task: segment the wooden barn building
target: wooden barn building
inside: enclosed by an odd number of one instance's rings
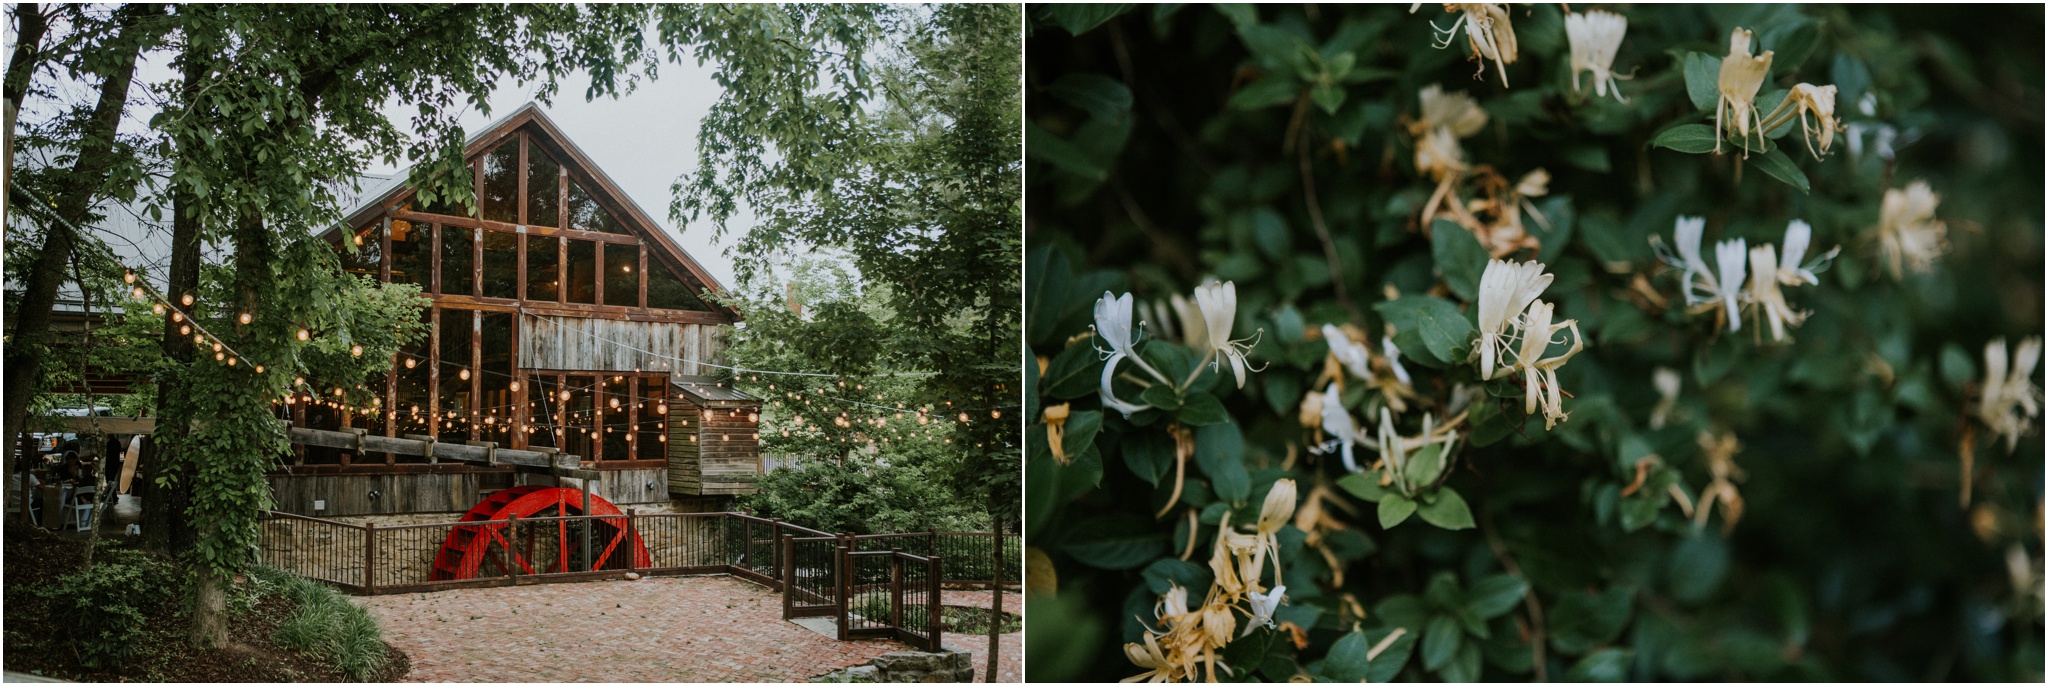
[[[738,312],[704,298],[722,287],[532,103],[471,136],[465,150],[477,197],[474,215],[454,203],[418,203],[401,173],[364,192],[344,222],[325,237],[342,253],[344,269],[386,282],[417,284],[433,305],[420,313],[433,333],[397,357],[380,390],[384,411],[359,414],[301,401],[290,406],[294,426],[331,430],[361,429],[376,437],[432,436],[440,443],[484,442],[511,449],[549,448],[580,457],[581,467],[602,472],[592,492],[621,507],[670,503],[685,511],[727,510],[732,495],[749,493],[762,468],[756,442],[760,401],[715,381],[722,350]],[[518,485],[551,484],[553,476],[515,473],[511,467],[431,460],[422,456],[301,445],[270,477],[278,511],[315,516],[462,512],[495,491]]]

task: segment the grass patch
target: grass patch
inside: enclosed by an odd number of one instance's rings
[[[988,633],[990,612],[987,608],[950,606],[941,606],[941,616],[945,632],[969,635],[984,635]],[[1011,633],[1022,630],[1021,617],[1012,613],[1005,612],[1001,614],[999,633]]]
[[[272,586],[296,608],[280,625],[271,638],[279,646],[330,661],[351,681],[375,681],[386,664],[386,652],[379,626],[367,611],[349,601],[345,595],[324,584],[267,567],[257,567],[250,576],[262,585]]]

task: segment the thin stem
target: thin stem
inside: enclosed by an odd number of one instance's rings
[[[1307,211],[1322,247],[1332,273],[1332,282],[1339,300],[1357,321],[1365,321],[1363,314],[1349,296],[1344,273],[1332,238],[1320,208],[1312,166],[1307,146],[1302,144],[1297,150]]]

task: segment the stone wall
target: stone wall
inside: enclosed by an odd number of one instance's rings
[[[942,646],[942,652],[926,652],[904,651],[887,653],[877,657],[868,664],[834,672],[814,680],[822,682],[931,683],[973,682],[976,677],[971,652],[948,646]]]

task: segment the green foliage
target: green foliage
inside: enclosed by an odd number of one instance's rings
[[[133,652],[144,629],[143,623],[179,591],[179,586],[165,582],[178,576],[173,566],[136,551],[115,548],[100,551],[93,567],[61,576],[50,586],[36,590],[39,595],[56,603],[56,612],[66,618],[65,624],[85,666],[93,669],[116,668]]]
[[[331,661],[348,680],[360,682],[376,681],[388,658],[380,628],[368,611],[352,603],[347,596],[322,583],[261,565],[250,568],[252,578],[290,601],[294,607],[292,614],[280,624],[273,638],[282,647]]]
[[[1044,366],[1028,389],[1026,540],[1050,559],[1059,588],[1032,608],[1057,614],[1061,628],[1032,635],[1031,679],[1110,680],[1145,672],[1118,647],[1143,641],[1160,595],[1177,583],[1201,602],[1221,521],[1246,527],[1280,478],[1300,484],[1298,515],[1278,531],[1279,628],[1225,641],[1218,678],[1236,680],[2037,680],[2042,671],[2038,516],[2042,475],[2038,429],[1994,450],[1981,417],[1985,342],[2041,331],[2040,118],[1998,103],[2039,97],[2040,51],[2008,50],[1980,32],[1986,22],[2037,26],[2038,9],[1966,19],[1926,8],[1746,4],[1608,7],[1629,22],[1614,63],[1621,99],[1574,86],[1564,7],[1510,6],[1519,59],[1476,81],[1464,27],[1440,50],[1430,29],[1460,20],[1436,6],[1031,7],[1026,78],[1026,343]],[[1742,331],[1687,302],[1679,268],[1659,263],[1678,216],[1704,217],[1709,269],[1715,241],[1784,245],[1789,221],[1812,225],[1806,260],[1841,246],[1817,283],[1782,288],[1790,308],[1811,313],[1781,341],[1747,300]],[[1543,262],[1556,323],[1577,322],[1536,347],[1543,359],[1584,348],[1555,372],[1562,417],[1530,417],[1531,370],[1480,379],[1482,282],[1488,259]],[[1739,26],[1775,56],[1755,104],[1767,116],[1801,84],[1835,87],[1836,133],[1824,155],[1795,116],[1743,141],[1713,128],[1721,59]],[[1919,179],[1935,188],[1949,246],[1930,272],[1892,276],[1879,232],[1884,195]],[[1217,375],[1172,300],[1212,280],[1234,283],[1233,339],[1260,332],[1241,388],[1224,360]],[[1431,170],[1416,135],[1426,86],[1471,96],[1487,121],[1456,141],[1464,168]],[[1103,293],[1132,296],[1134,348],[1101,383],[1114,343],[1096,320]],[[1374,382],[1335,360],[1324,324],[1344,329],[1370,353]],[[1444,435],[1375,470],[1382,415],[1399,438]],[[1333,406],[1363,431],[1348,447],[1324,421]],[[1390,390],[1395,352],[1415,395]],[[1654,379],[1676,374],[1680,389],[1666,404]]]
[[[964,501],[946,487],[942,452],[929,441],[920,443],[921,449],[893,449],[878,458],[862,455],[839,459],[803,459],[768,472],[758,483],[759,493],[740,497],[739,505],[763,516],[788,520],[795,524],[824,531],[867,534],[931,531],[988,531],[987,513],[974,501]]]

